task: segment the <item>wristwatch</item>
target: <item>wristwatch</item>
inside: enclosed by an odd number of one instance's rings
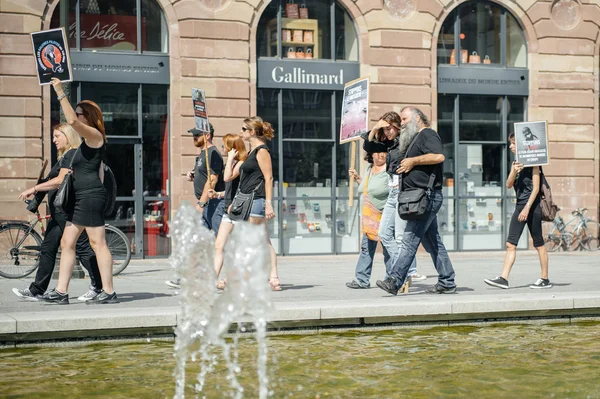
[[[207,203],[206,202],[198,201],[197,203],[200,207],[204,208],[202,207],[206,207]]]

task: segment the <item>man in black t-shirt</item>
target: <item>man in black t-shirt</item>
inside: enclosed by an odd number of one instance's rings
[[[408,220],[402,239],[402,245],[398,256],[394,258],[394,264],[389,277],[382,281],[377,281],[377,286],[395,296],[405,281],[411,264],[415,258],[418,247],[422,243],[427,252],[431,255],[438,274],[438,283],[425,291],[436,294],[452,293],[456,291],[456,285],[454,281],[455,274],[447,252],[438,231],[437,214],[443,204],[442,187],[442,166],[444,159],[442,143],[438,133],[431,129],[429,121],[422,111],[414,107],[406,107],[401,111],[402,131],[400,138],[400,152],[405,153],[405,157],[401,162],[397,172],[403,176],[400,191],[419,189],[429,190],[429,209],[421,219],[415,220]]]

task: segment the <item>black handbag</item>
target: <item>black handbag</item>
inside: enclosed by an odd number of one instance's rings
[[[246,194],[241,192],[239,185],[235,196],[233,200],[228,214],[230,220],[235,221],[245,221],[249,218],[255,194],[260,187],[264,182],[260,182],[254,190],[250,193]],[[242,176],[240,176],[240,184],[242,180]]]
[[[402,176],[400,176],[399,187],[400,187],[400,191],[398,195],[398,212],[401,219],[406,220],[418,220],[424,217],[424,216],[430,209],[430,199],[429,199],[435,179],[435,173],[432,173],[426,190],[419,188],[408,190],[402,190]]]
[[[56,210],[61,212],[65,214],[69,214],[74,208],[75,202],[75,195],[73,185],[72,166],[74,159],[77,155],[80,150],[80,146],[74,155],[71,159],[69,166],[69,172],[65,176],[59,187],[53,204]]]

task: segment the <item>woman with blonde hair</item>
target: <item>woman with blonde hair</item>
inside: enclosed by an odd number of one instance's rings
[[[106,138],[103,115],[98,105],[92,101],[86,100],[82,101],[73,109],[63,90],[61,82],[54,77],[51,82],[67,121],[84,140],[74,156],[72,165],[73,187],[75,199],[74,208],[70,210],[61,242],[61,253],[59,277],[56,289],[45,294],[42,298],[45,302],[58,303],[68,303],[68,288],[75,262],[75,248],[77,240],[85,229],[93,249],[96,254],[102,281],[103,291],[86,303],[91,304],[117,302],[117,296],[113,288],[112,263],[112,256],[108,248],[105,237],[105,227],[104,212],[108,198],[103,183],[103,174],[102,163],[106,147]],[[62,169],[59,177],[62,181],[68,170]]]
[[[218,279],[220,273],[224,262],[224,247],[230,234],[233,229],[233,223],[228,214],[228,209],[231,204],[239,186],[240,174],[240,168],[249,155],[242,138],[237,135],[232,134],[228,134],[223,137],[224,148],[228,155],[224,173],[225,191],[221,192],[217,192],[213,190],[209,190],[209,198],[223,198],[225,212],[222,218],[215,243],[214,269]],[[220,280],[217,284],[217,288],[222,290],[225,286],[225,280]]]
[[[58,162],[52,167],[45,181],[23,192],[18,198],[22,199],[30,197],[38,192],[36,199],[39,204],[48,191],[48,201],[51,217],[48,222],[45,235],[41,247],[39,264],[34,281],[28,288],[21,289],[13,288],[13,293],[23,299],[35,301],[39,301],[47,289],[53,273],[57,254],[68,216],[55,208],[53,203],[59,186],[63,179],[58,177],[63,169],[67,170],[75,153],[81,142],[81,138],[73,128],[67,123],[62,123],[53,128],[53,142],[56,147],[58,155]],[[77,241],[76,252],[82,264],[87,270],[91,280],[90,290],[77,299],[87,301],[98,295],[102,288],[102,284],[95,254],[91,247],[87,234],[84,232]]]

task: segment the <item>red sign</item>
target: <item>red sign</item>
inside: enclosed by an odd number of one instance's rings
[[[81,48],[107,49],[137,51],[137,16],[118,15],[88,14],[80,13],[80,30]],[[69,42],[71,47],[75,47],[76,41],[76,21],[69,26]],[[146,44],[146,19],[142,17],[142,50],[145,50]],[[69,17],[70,21],[75,21],[75,15],[70,13]]]

